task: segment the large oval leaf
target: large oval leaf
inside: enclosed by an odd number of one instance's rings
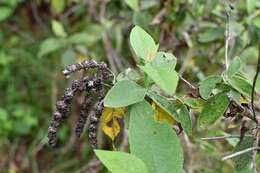
[[[151,173],[181,173],[183,166],[183,151],[179,140],[176,134],[171,127],[167,124],[162,124],[155,121],[153,117],[156,113],[149,104],[145,101],[133,105],[130,109],[130,136],[129,134],[130,149],[131,153],[142,159],[148,167]]]
[[[144,98],[146,93],[146,89],[145,89],[139,85],[132,81],[128,80],[124,80],[117,82],[109,91],[104,100],[104,105],[107,107],[115,107],[113,108],[119,107],[123,107],[128,106],[135,103],[142,101]]]
[[[148,170],[146,166],[143,162],[142,160],[135,156],[127,153],[120,152],[99,150],[95,150],[95,153],[105,166],[113,173],[148,173]]]
[[[220,93],[210,98],[208,101],[204,106],[200,115],[199,120],[200,125],[208,125],[212,124],[219,118],[223,115],[227,108],[229,104],[229,100],[225,93]]]
[[[145,31],[140,27],[139,26],[135,26],[131,31],[130,36],[130,40],[131,46],[138,57],[143,59],[146,60],[150,60],[154,58],[156,54],[158,47],[152,37]]]

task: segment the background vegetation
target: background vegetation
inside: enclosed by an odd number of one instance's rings
[[[225,32],[228,25],[230,32],[228,56],[230,60],[237,56],[241,58],[243,65],[243,71],[252,82],[254,75],[258,52],[258,45],[260,37],[260,1],[254,0],[237,0],[233,1],[209,0],[109,0],[1,0],[0,5],[0,126],[0,173],[17,173],[24,172],[28,173],[85,172],[107,172],[102,166],[93,162],[93,152],[89,149],[86,135],[79,139],[75,138],[74,131],[75,118],[69,119],[69,126],[63,126],[59,134],[60,145],[54,149],[46,145],[47,139],[47,129],[54,107],[55,102],[69,82],[65,80],[61,72],[64,66],[87,59],[94,59],[98,61],[106,61],[114,72],[118,74],[128,67],[134,67],[136,62],[135,56],[129,45],[129,33],[134,25],[139,25],[152,35],[160,45],[160,50],[171,52],[178,58],[177,71],[195,85],[209,75],[218,74],[225,68]],[[227,132],[233,132],[238,134],[239,124],[235,124],[231,127],[224,126],[226,122],[222,121],[208,132],[196,128],[188,141],[183,138],[183,145],[186,150],[187,159],[185,163],[186,170],[199,173],[212,170],[225,173],[232,172],[234,166],[231,161],[222,162],[220,158],[227,152],[231,151],[239,140],[232,139],[217,141],[207,141],[201,140],[202,137],[223,135]],[[102,136],[102,148],[111,149],[111,144]],[[181,82],[178,87],[177,93],[181,95],[187,86]],[[79,109],[75,108],[72,113],[78,115]],[[257,83],[257,90],[260,90],[260,79]],[[230,17],[227,21],[227,13]],[[257,162],[260,166],[260,158]]]

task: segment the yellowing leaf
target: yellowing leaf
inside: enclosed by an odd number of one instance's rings
[[[113,141],[118,135],[120,131],[120,126],[118,120],[119,119],[123,118],[124,112],[124,108],[111,108],[105,107],[102,113],[101,120],[101,127],[104,133]]]
[[[157,121],[161,123],[166,122],[173,125],[176,124],[177,121],[174,118],[161,108],[154,102],[152,102],[152,108],[157,111],[157,113],[154,118]]]
[[[243,104],[248,104],[248,102],[247,98],[246,98],[242,96],[240,98],[240,103]]]

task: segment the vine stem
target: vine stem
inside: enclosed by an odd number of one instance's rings
[[[258,147],[259,145],[259,133],[260,129],[259,122],[257,118],[255,109],[254,105],[254,101],[255,91],[256,83],[260,70],[260,45],[259,43],[258,60],[256,69],[256,73],[253,80],[253,85],[251,95],[251,107],[253,114],[254,121],[256,122],[256,128],[254,132],[255,141],[254,143],[254,147]],[[252,168],[255,173],[258,173],[256,164],[256,160],[257,150],[253,152],[252,157]]]
[[[260,70],[260,43],[259,45],[258,56],[258,60],[256,69],[256,73],[253,80],[253,85],[251,95],[251,106],[253,114],[253,116],[257,124],[258,124],[258,121],[256,117],[256,114],[254,106],[254,101],[255,91],[256,83]]]

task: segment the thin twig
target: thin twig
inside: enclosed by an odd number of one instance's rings
[[[224,161],[238,156],[246,153],[249,152],[256,150],[256,151],[259,150],[260,150],[260,147],[250,147],[252,148],[248,148],[244,150],[242,150],[238,152],[233,153],[229,155],[222,157],[222,161]]]
[[[220,140],[230,138],[240,138],[240,135],[229,135],[227,136],[222,136],[208,137],[201,138],[201,140]]]
[[[179,74],[180,79],[187,84],[190,88],[195,89],[197,88],[188,81],[180,75]]]
[[[226,11],[226,18],[227,16],[226,20],[228,21],[226,21],[225,36],[225,63],[226,69],[227,69],[229,65],[228,58],[228,50],[229,46],[230,34],[230,16],[229,11],[230,10]]]
[[[186,152],[187,156],[186,161],[186,167],[185,165],[186,171],[187,173],[191,173],[195,172],[193,170],[193,159],[194,161],[193,156],[192,145],[188,135],[185,133],[183,133],[184,146],[186,147]]]
[[[256,114],[254,106],[254,99],[255,91],[256,83],[260,70],[260,43],[259,45],[259,50],[258,61],[256,71],[256,73],[253,80],[253,85],[251,95],[251,106],[253,114],[253,116],[257,124],[258,124],[258,121],[256,117]]]
[[[49,33],[50,31],[48,27],[43,21],[39,15],[38,10],[36,5],[32,0],[31,5],[32,13],[33,17],[39,26],[44,32]]]

